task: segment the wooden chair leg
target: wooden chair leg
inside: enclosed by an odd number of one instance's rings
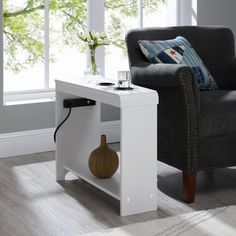
[[[183,172],[183,197],[185,202],[190,203],[194,202],[195,195],[196,189],[196,172],[184,171]]]

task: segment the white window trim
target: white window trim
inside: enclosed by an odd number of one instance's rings
[[[179,25],[183,26],[186,25],[196,25],[198,24],[197,19],[197,0],[185,1],[187,0],[178,0],[179,8]]]
[[[19,105],[35,103],[52,102],[56,101],[55,100],[55,91],[50,92],[46,91],[48,92],[40,91],[42,92],[38,92],[27,94],[28,93],[19,94],[5,95],[4,98],[4,106]]]
[[[49,89],[49,82],[50,84],[49,77],[49,59],[50,55],[49,52],[50,48],[49,37],[49,3],[50,0],[44,0],[45,5],[44,14],[44,24],[45,30],[44,37],[45,49],[44,54],[45,58],[44,67],[44,88],[45,90]]]
[[[143,0],[137,0],[138,12],[138,27],[143,28]]]
[[[48,102],[55,101],[55,89],[46,89],[48,90],[40,89],[39,90],[27,91],[22,91],[10,92],[4,93],[3,105],[5,106],[14,105],[20,105],[24,104],[35,103]]]
[[[169,26],[173,26],[176,25],[176,26],[180,25],[180,1],[182,0],[167,0],[167,6],[169,14],[168,15],[168,24]]]
[[[90,31],[94,29],[95,30],[100,32],[104,31],[105,21],[105,12],[104,1],[106,0],[98,0],[100,1],[92,0],[87,0],[88,12],[87,14],[88,16],[87,20],[88,24],[88,30]],[[98,66],[100,67],[102,74],[104,74],[105,68],[105,48],[103,47],[98,47],[96,50],[96,61],[98,62]],[[89,51],[87,51],[87,65],[89,62]]]
[[[53,89],[43,90],[45,89],[38,89],[40,90],[26,91],[22,91],[8,92],[4,94],[4,103],[6,103],[10,101],[13,102],[13,101],[17,101],[17,102],[21,100],[33,100],[37,99],[48,98],[52,99],[55,98],[55,90]]]
[[[3,24],[0,24],[0,105],[3,105]],[[3,11],[0,11],[0,22],[3,22]],[[3,1],[0,1],[0,9],[4,8],[3,7]]]

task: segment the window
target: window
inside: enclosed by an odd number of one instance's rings
[[[106,77],[111,78],[116,78],[117,74],[117,71],[122,70],[128,70],[128,60],[126,54],[126,48],[124,39],[126,32],[130,29],[138,27],[138,8],[137,1],[130,0],[122,1],[124,0],[115,1],[109,0],[105,0],[105,30],[112,39],[113,41],[113,45],[109,45],[106,49],[105,64],[105,73]]]
[[[105,60],[103,56],[98,56],[98,63],[104,67],[104,60],[105,62],[105,76],[115,78],[118,70],[128,70],[128,62],[125,47],[124,37],[129,29],[140,27],[164,26],[168,24],[168,1],[177,3],[177,0],[87,0],[3,0],[1,4],[3,15],[3,32],[4,90],[4,94],[23,94],[41,91],[51,91],[54,87],[54,80],[57,78],[81,76],[86,66],[86,49],[83,43],[77,36],[78,32],[85,31],[89,29],[105,30],[112,38],[113,44],[106,47]],[[118,58],[117,63],[114,63],[114,58]],[[99,48],[98,52],[103,52]]]
[[[4,59],[4,93],[15,92],[32,92],[32,90],[48,90],[54,87],[54,79],[72,75],[83,71],[85,61],[84,47],[75,35],[78,31],[87,29],[87,4],[86,0],[40,0],[36,1],[32,0],[3,0],[3,37]]]
[[[54,88],[54,82],[56,78],[62,78],[73,77],[83,75],[84,68],[86,67],[86,59],[85,46],[83,42],[79,40],[77,34],[82,31],[82,32],[87,30],[87,4],[86,0],[82,0],[58,1],[58,0],[54,2],[63,2],[67,3],[58,11],[59,6],[51,7],[50,14],[50,25],[49,35],[50,41],[50,61],[49,84],[50,88]]]
[[[44,76],[44,50],[45,52],[44,42],[45,34],[44,29],[45,21],[42,1],[36,1],[37,3],[30,5],[34,1],[16,0],[3,0],[3,38],[4,60],[4,91],[17,91],[21,90],[44,89],[44,82],[42,79]]]
[[[168,25],[167,10],[167,0],[121,0],[117,1],[111,0],[105,0],[105,28],[106,32],[112,36],[114,44],[106,48],[105,65],[105,73],[108,78],[116,78],[118,70],[128,70],[128,60],[126,51],[126,47],[124,39],[127,31],[133,28],[143,27],[166,26]]]
[[[143,0],[143,18],[142,23],[143,21],[143,27],[149,27],[162,26],[160,27],[167,26],[168,24],[168,14],[167,1],[165,0],[158,0],[160,1],[154,0]]]

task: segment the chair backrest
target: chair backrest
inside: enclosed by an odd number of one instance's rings
[[[215,79],[218,85],[224,87],[224,77],[226,68],[226,64],[233,58],[235,57],[234,38],[232,31],[228,28],[216,26],[181,26],[177,27],[155,28],[134,29],[130,31],[126,36],[126,42],[128,50],[128,55],[130,63],[130,66],[143,66],[147,65],[147,60],[142,53],[140,49],[137,41],[144,39],[157,40],[161,40],[172,39],[178,36],[182,36],[186,38],[191,44]]]

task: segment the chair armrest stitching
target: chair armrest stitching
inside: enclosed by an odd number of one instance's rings
[[[189,171],[191,169],[190,158],[191,154],[190,149],[190,118],[189,105],[188,98],[186,90],[185,82],[182,75],[181,77],[180,75],[180,81],[184,89],[184,97],[186,106],[187,118],[187,163]]]
[[[222,168],[233,166],[236,166],[236,162],[232,162],[234,163],[227,164],[215,165],[207,167],[201,167],[196,171],[202,171],[209,170],[213,169]]]
[[[188,170],[197,170],[198,166],[198,141],[197,118],[197,110],[195,98],[193,91],[193,79],[194,79],[192,74],[188,69],[187,71],[186,69],[182,71],[180,78],[181,85],[183,86],[184,91],[184,95],[186,107],[187,119],[187,156]],[[191,145],[191,130],[191,126],[195,126],[193,128],[193,145]],[[191,113],[190,109],[192,104],[193,112],[192,110],[193,116],[193,121],[191,118]],[[193,154],[194,167],[191,163],[191,154]],[[191,146],[193,147],[193,153],[191,153]],[[186,80],[185,81],[185,77],[190,78]]]
[[[194,153],[195,167],[196,171],[198,168],[198,128],[197,123],[198,125],[197,120],[198,120],[197,117],[197,105],[196,98],[193,93],[193,86],[194,88],[193,80],[195,79],[192,73],[191,74],[189,70],[188,73],[190,74],[191,78],[191,85],[192,83],[191,89],[192,87],[191,91],[191,95],[194,102],[194,110],[195,108],[194,115]]]

